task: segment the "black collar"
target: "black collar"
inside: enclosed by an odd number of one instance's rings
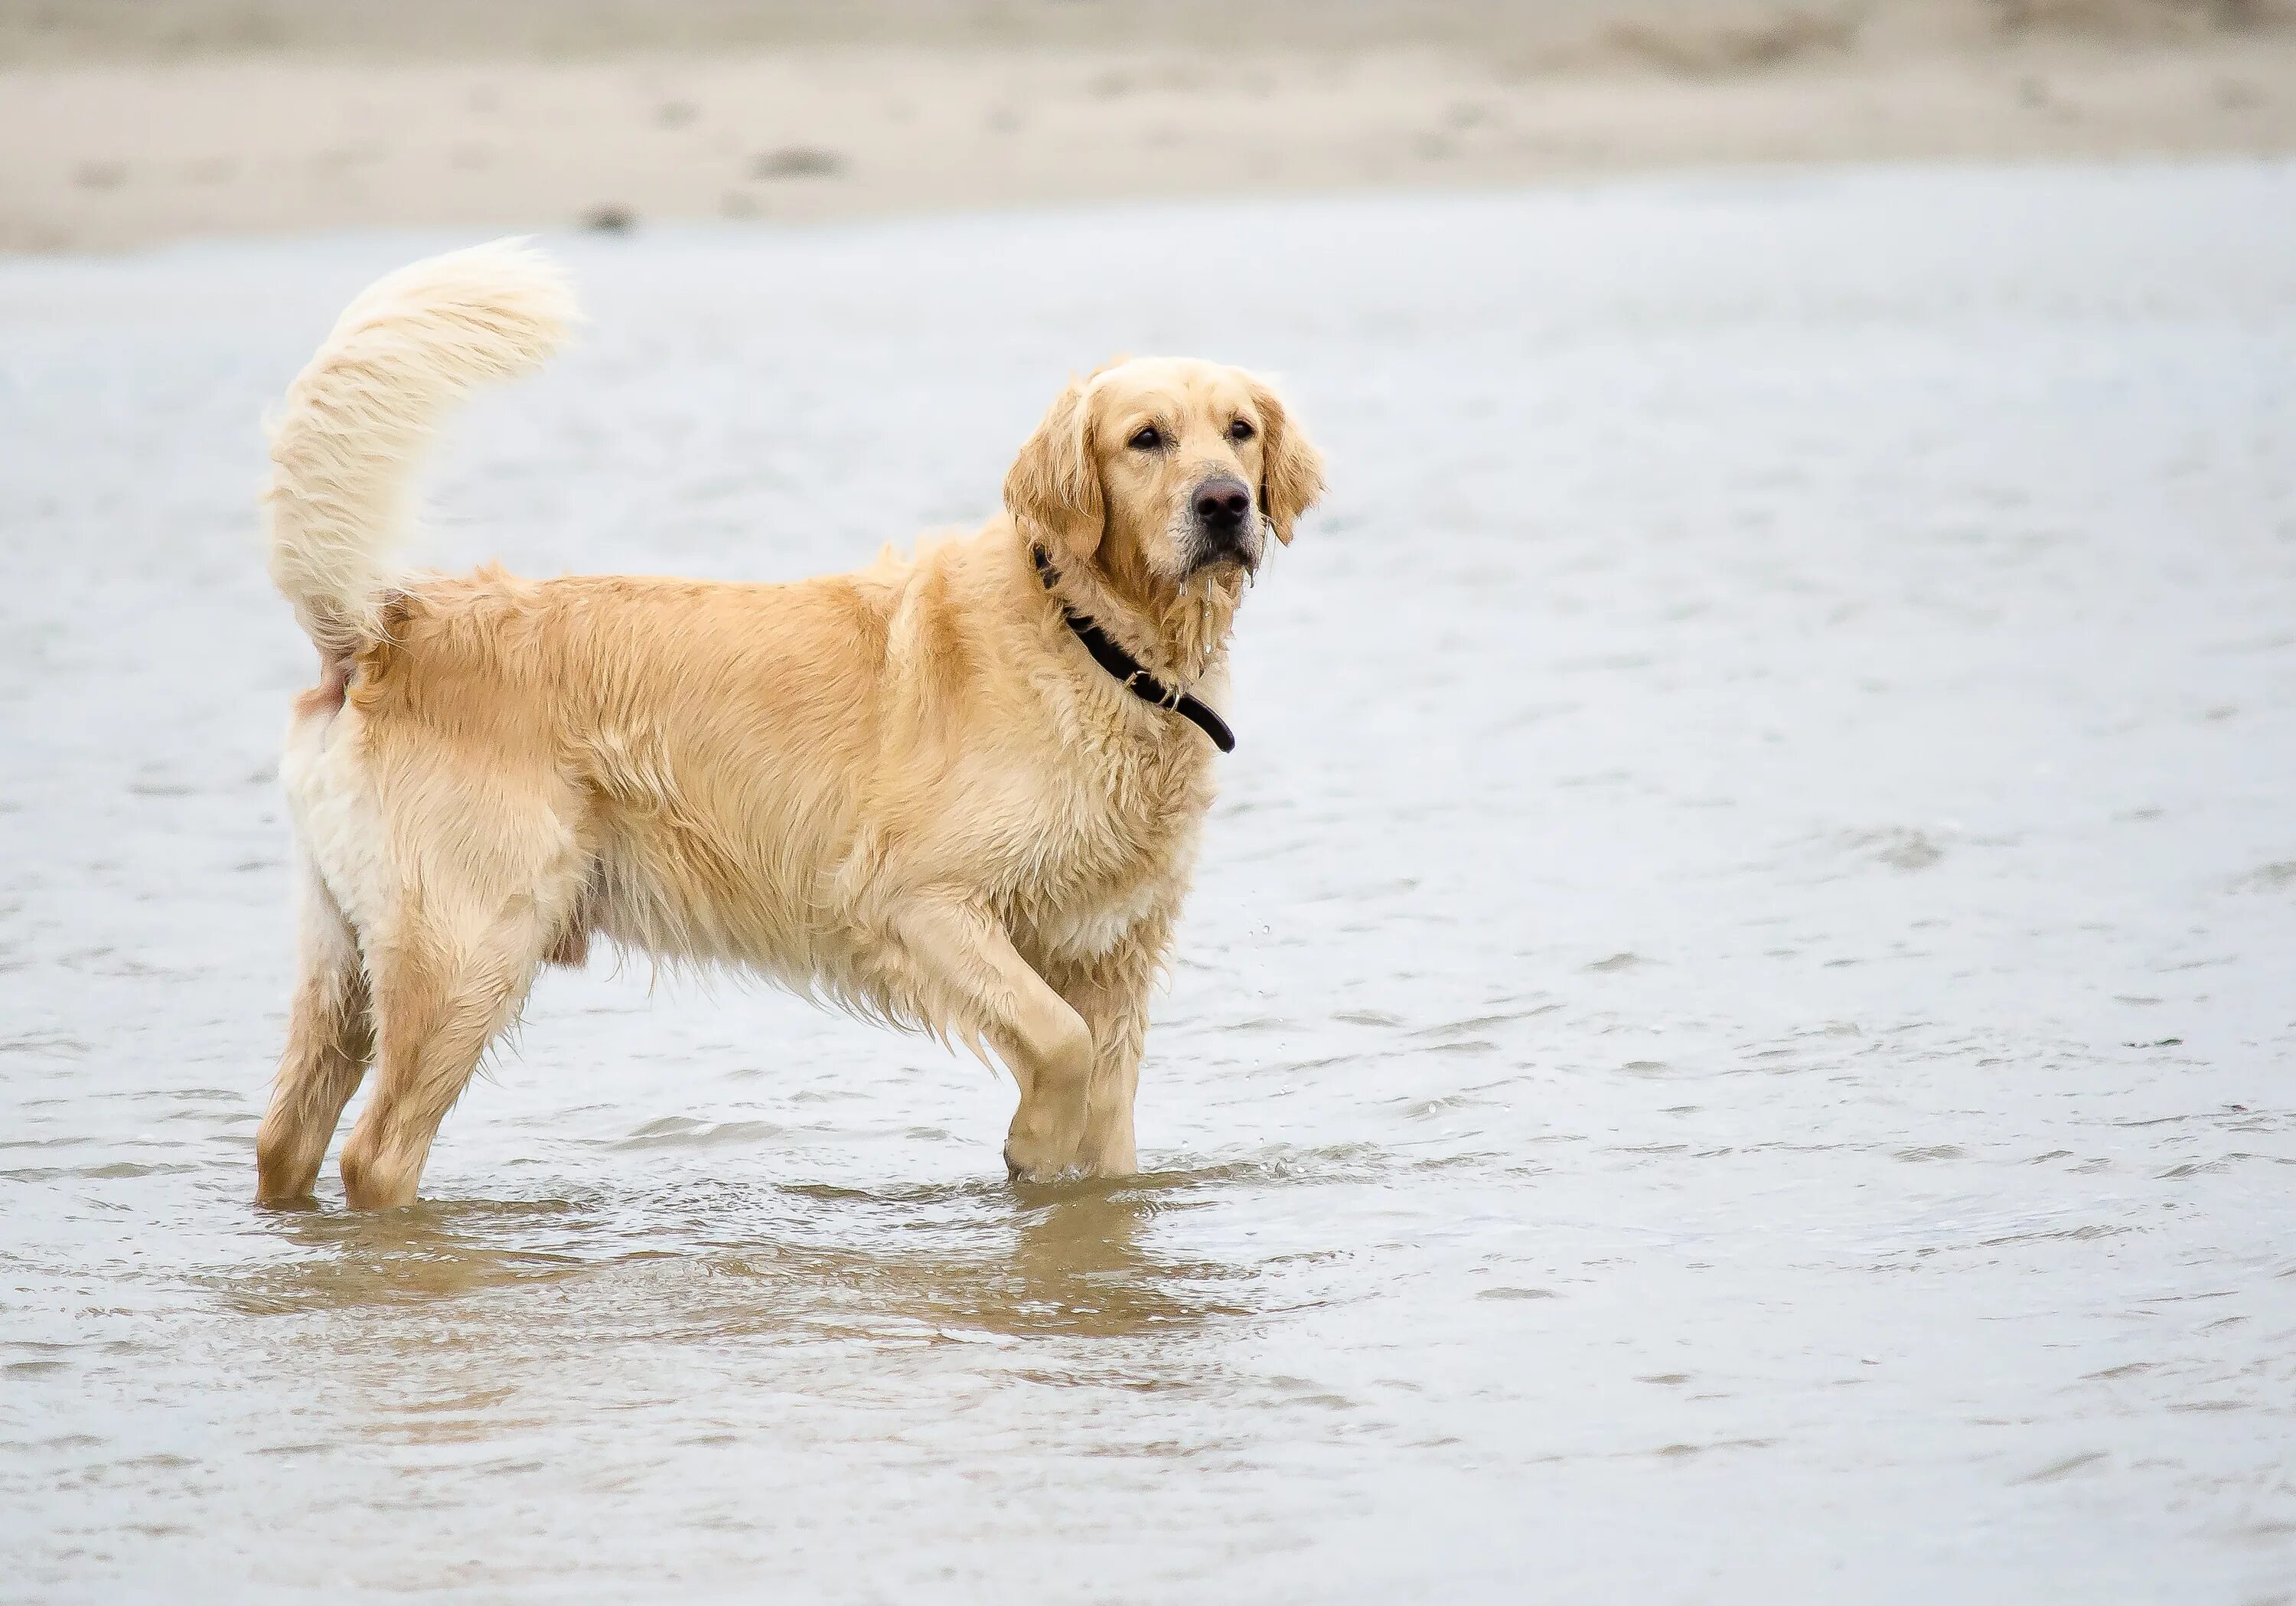
[[[1092,620],[1079,614],[1059,597],[1066,623],[1098,664],[1140,700],[1172,710],[1203,731],[1222,754],[1232,752],[1235,745],[1234,734],[1218,714],[1191,693],[1168,689]],[[1031,556],[1046,591],[1053,592],[1057,574],[1043,548],[1031,544]]]

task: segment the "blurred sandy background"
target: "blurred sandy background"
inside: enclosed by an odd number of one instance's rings
[[[111,249],[190,235],[394,225],[542,225],[717,217],[792,218],[1140,197],[1364,187],[1471,186],[1671,164],[2276,152],[2296,146],[2296,0],[0,0],[0,250]]]

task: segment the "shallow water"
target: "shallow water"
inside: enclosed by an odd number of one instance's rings
[[[0,1547],[5,1599],[922,1600],[2286,1601],[2296,1587],[2296,1098],[2290,1086],[2296,846],[2296,168],[2256,166],[1706,178],[1504,196],[1262,204],[568,242],[596,322],[578,355],[472,414],[439,482],[442,558],[768,577],[852,565],[884,539],[985,512],[1008,457],[1065,372],[1118,349],[1198,350],[1279,370],[1333,457],[1334,494],[1244,610],[1233,756],[1143,1086],[1144,1178],[1125,1186],[1015,1191],[996,1162],[1011,1093],[972,1062],[764,993],[610,968],[543,982],[519,1042],[449,1120],[412,1212],[253,1208],[251,1137],[283,1025],[290,929],[275,742],[308,652],[262,580],[251,533],[258,415],[365,277],[447,240],[365,238],[0,267]]]

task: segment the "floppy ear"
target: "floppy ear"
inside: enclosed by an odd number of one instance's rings
[[[1254,384],[1254,399],[1263,418],[1262,482],[1259,490],[1262,507],[1279,540],[1289,545],[1296,520],[1317,501],[1324,490],[1322,457],[1288,415],[1280,399],[1264,384]]]
[[[1104,505],[1094,447],[1092,418],[1085,381],[1073,381],[1049,408],[1008,472],[1003,489],[1006,507],[1025,535],[1078,559],[1091,559],[1102,540],[1105,526]]]

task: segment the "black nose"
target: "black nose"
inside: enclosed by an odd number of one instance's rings
[[[1238,479],[1224,478],[1208,482],[1197,489],[1193,506],[1197,517],[1208,530],[1230,531],[1239,529],[1250,511],[1253,503],[1250,488]]]

